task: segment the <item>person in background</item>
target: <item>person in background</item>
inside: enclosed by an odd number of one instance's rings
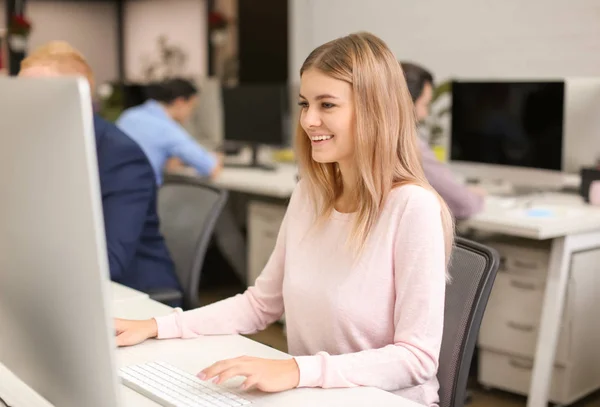
[[[160,232],[156,206],[157,202],[157,189],[152,168],[146,156],[138,145],[114,125],[94,114],[95,139],[106,240],[111,280],[144,292],[168,289],[181,290],[165,241]],[[55,41],[42,46],[31,53],[22,61],[19,77],[28,77],[82,76],[87,78],[91,89],[94,90],[94,78],[92,70],[83,56],[66,42]]]
[[[149,85],[147,91],[148,100],[141,105],[130,108],[124,111],[116,122],[117,126],[139,144],[148,157],[154,170],[157,184],[161,185],[164,170],[175,171],[184,166],[188,166],[192,168],[201,176],[217,177],[222,167],[222,157],[207,151],[190,135],[182,125],[190,118],[198,102],[198,89],[189,81],[184,79],[177,78],[166,80],[160,83]]]
[[[315,49],[305,61],[300,71],[300,115],[296,134],[297,154],[301,175],[286,212],[273,253],[255,284],[244,293],[207,306],[183,313],[179,310],[165,317],[140,321],[114,320],[119,346],[135,345],[149,338],[189,338],[197,336],[256,332],[277,321],[285,311],[289,352],[294,356],[280,361],[246,356],[218,362],[199,372],[199,378],[220,384],[235,376],[245,376],[244,389],[254,387],[267,392],[277,392],[299,387],[320,387],[324,388],[370,386],[390,391],[426,406],[435,406],[439,402],[437,373],[443,330],[445,292],[449,260],[454,238],[453,218],[445,203],[428,183],[420,164],[413,106],[402,71],[393,54],[382,40],[368,33],[356,33],[327,43]]]
[[[485,191],[479,188],[467,186],[459,182],[446,164],[438,160],[434,153],[429,146],[426,140],[419,138],[419,147],[421,151],[423,168],[429,182],[447,203],[455,218],[460,220],[469,218],[483,210],[485,197]],[[416,118],[419,123],[423,122],[429,115],[429,108],[433,95],[434,78],[432,74],[424,68],[416,64],[408,62],[401,62],[401,64],[414,105]]]

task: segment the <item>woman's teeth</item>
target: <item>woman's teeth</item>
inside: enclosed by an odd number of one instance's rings
[[[321,141],[328,140],[334,137],[332,136],[334,135],[322,135],[318,136],[315,136],[311,137],[311,140],[314,141]]]

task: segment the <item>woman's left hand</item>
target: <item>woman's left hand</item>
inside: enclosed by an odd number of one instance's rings
[[[288,390],[297,387],[300,377],[298,365],[294,359],[280,360],[272,360],[245,356],[232,359],[220,361],[205,369],[198,373],[198,377],[202,380],[210,380],[216,377],[215,384],[220,384],[231,378],[238,376],[244,376],[246,379],[241,387],[246,390],[253,386],[264,392],[278,392]]]

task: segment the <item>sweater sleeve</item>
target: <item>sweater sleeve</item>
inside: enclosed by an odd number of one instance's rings
[[[485,201],[483,196],[479,195],[471,190],[466,186],[458,182],[456,178],[448,166],[437,159],[432,151],[426,144],[422,143],[421,146],[423,170],[429,182],[436,191],[440,194],[447,204],[454,216],[458,219],[466,219],[475,215],[483,210]]]
[[[370,386],[392,391],[422,384],[435,377],[438,367],[438,359],[442,340],[446,277],[445,244],[439,202],[435,194],[414,186],[403,210],[399,211],[398,228],[395,234],[394,251],[394,281],[396,294],[393,319],[394,325],[393,343],[381,348],[333,356],[323,352],[310,356],[296,357],[300,372],[300,387],[321,387],[326,388],[341,387]]]
[[[158,328],[158,339],[177,338],[192,338],[201,335],[238,334],[249,334],[262,330],[282,316],[284,311],[282,292],[286,246],[286,231],[291,218],[293,218],[295,196],[299,193],[295,189],[279,231],[275,247],[265,267],[253,285],[243,293],[203,307],[183,312],[179,309],[167,316],[155,318]]]

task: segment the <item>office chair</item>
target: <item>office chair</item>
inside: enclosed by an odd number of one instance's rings
[[[467,394],[467,383],[472,359],[481,323],[484,313],[499,266],[499,255],[495,250],[469,240],[458,237],[455,243],[450,264],[450,272],[452,279],[446,290],[444,328],[437,375],[440,386],[439,392],[440,400],[439,407],[464,407]]]
[[[159,292],[149,292],[150,298],[167,304],[182,300],[182,309],[192,309],[200,306],[198,292],[202,269],[205,257],[215,226],[228,198],[227,191],[210,186],[199,178],[167,174],[158,192],[158,211],[162,232],[174,263],[177,276],[182,286],[183,292],[171,290]]]

